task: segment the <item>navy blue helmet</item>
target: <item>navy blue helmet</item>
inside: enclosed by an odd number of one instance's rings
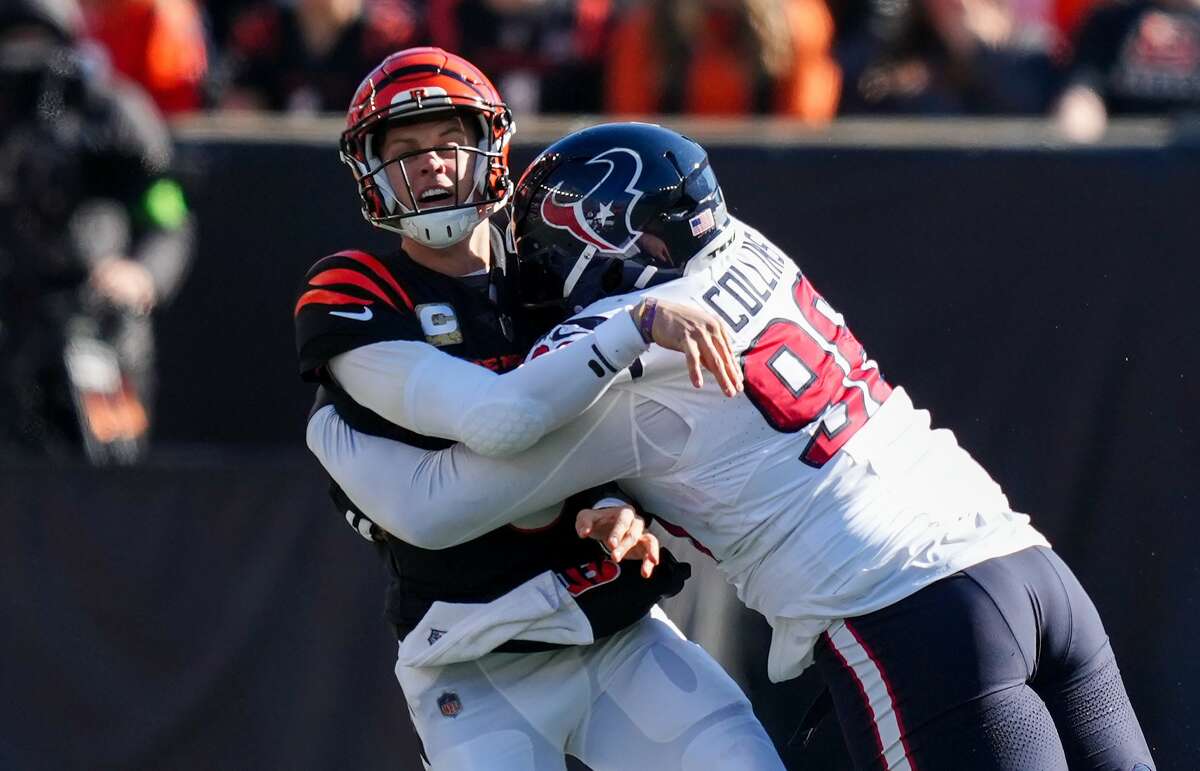
[[[570,313],[600,298],[637,289],[680,276],[687,261],[720,236],[730,223],[723,196],[704,149],[694,141],[658,125],[639,123],[612,123],[577,131],[552,144],[529,166],[516,187],[513,213],[520,291],[524,304],[541,307],[561,305]]]

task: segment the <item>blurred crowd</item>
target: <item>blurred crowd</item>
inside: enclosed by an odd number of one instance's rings
[[[1085,142],[1102,137],[1109,115],[1179,114],[1200,108],[1200,0],[0,0],[0,405],[0,451],[13,446],[69,453],[82,444],[93,462],[133,462],[145,452],[155,390],[152,312],[176,294],[190,263],[193,224],[183,187],[172,177],[170,138],[162,117],[198,111],[266,110],[294,114],[343,112],[362,77],[388,53],[429,43],[462,54],[489,74],[517,116],[538,113],[729,116],[772,114],[820,126],[842,115],[1052,115],[1066,137]]]
[[[86,35],[106,50],[115,68],[143,85],[166,113],[203,109],[264,109],[293,112],[341,111],[364,72],[391,50],[430,43],[460,53],[489,73],[515,112],[730,115],[773,113],[819,124],[849,114],[966,115],[1055,115],[1068,135],[1084,141],[1101,135],[1107,115],[1161,113],[1200,106],[1200,0],[84,0]]]

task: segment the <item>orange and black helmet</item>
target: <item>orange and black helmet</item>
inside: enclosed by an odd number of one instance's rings
[[[351,168],[357,181],[365,218],[375,226],[401,233],[433,247],[447,246],[467,236],[476,224],[507,201],[513,187],[508,168],[509,142],[515,131],[514,119],[493,84],[478,68],[459,56],[432,46],[406,49],[389,55],[362,81],[351,102],[340,144],[341,159]],[[384,171],[385,163],[379,154],[382,129],[396,121],[412,122],[440,117],[446,113],[462,114],[465,123],[474,120],[479,132],[478,147],[424,148],[418,152],[453,150],[474,159],[474,184],[465,199],[426,208],[414,201],[411,208],[402,204]],[[400,158],[389,159],[388,164],[417,153],[407,153]]]

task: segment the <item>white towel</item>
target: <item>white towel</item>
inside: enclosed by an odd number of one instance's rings
[[[413,667],[438,666],[477,659],[511,640],[535,641],[565,645],[591,644],[595,640],[589,620],[555,573],[545,571],[489,603],[459,603],[435,602],[399,647],[398,665]]]

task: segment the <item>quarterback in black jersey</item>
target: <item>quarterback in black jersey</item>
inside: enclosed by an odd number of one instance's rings
[[[453,440],[421,434],[389,420],[357,402],[331,375],[327,363],[337,355],[381,341],[425,342],[449,354],[497,372],[513,370],[530,344],[513,333],[514,323],[502,313],[488,291],[493,285],[488,275],[453,278],[421,266],[401,251],[376,257],[361,251],[343,251],[319,260],[309,271],[295,313],[302,376],[319,384],[314,410],[330,404],[356,429],[430,450],[449,448]],[[376,526],[333,482],[331,493],[354,527],[381,546],[391,576],[386,613],[401,639],[423,618],[434,601],[469,603],[489,602],[549,568],[560,573],[589,567],[607,559],[598,541],[580,539],[574,530],[575,513],[607,498],[616,501],[620,490],[593,489],[564,502],[565,517],[547,511],[548,525],[526,529],[503,527],[444,550],[421,549]],[[677,563],[669,553],[655,554],[652,561],[664,563],[646,579],[636,571],[623,571],[610,588],[578,597],[597,637],[606,636],[640,619],[659,598],[677,594],[688,574],[687,565]],[[507,641],[498,650],[547,649],[548,643]],[[500,245],[503,212],[486,224]],[[360,311],[329,309],[344,308],[351,291]],[[623,596],[605,602],[617,590]]]
[[[347,250],[319,259],[307,272],[293,311],[301,375],[319,386],[313,414],[333,408],[355,430],[435,451],[461,443],[481,453],[504,454],[564,422],[602,393],[617,373],[634,363],[652,341],[687,353],[698,383],[704,366],[730,395],[740,387],[727,339],[715,320],[695,311],[641,306],[604,324],[566,350],[517,370],[538,331],[516,309],[499,277],[510,247],[503,207],[512,188],[506,162],[513,121],[486,77],[463,59],[436,49],[412,49],[391,55],[364,80],[351,106],[340,150],[355,174],[367,221],[402,235],[402,248],[386,255]],[[783,767],[740,690],[701,649],[685,640],[655,607],[656,600],[679,592],[688,574],[631,515],[616,489],[593,489],[497,531],[458,533],[454,542],[431,542],[399,525],[391,512],[361,510],[334,481],[330,490],[339,509],[358,532],[376,543],[391,574],[386,613],[400,640],[397,672],[430,768],[562,769],[564,754],[577,755],[597,771],[630,767],[630,750],[637,750],[637,766],[660,764],[685,771],[707,767],[715,753],[729,769],[777,769]],[[611,559],[599,542],[576,533],[575,511],[591,508],[599,523],[592,538],[613,538]],[[488,506],[488,490],[478,490],[479,506]]]

